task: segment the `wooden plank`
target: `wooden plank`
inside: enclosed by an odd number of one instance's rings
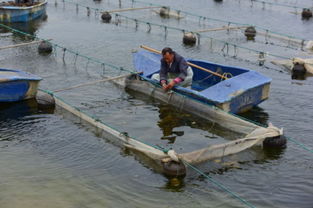
[[[102,13],[106,12],[111,13],[123,12],[127,11],[142,10],[147,9],[162,8],[158,6],[153,6],[155,7],[148,7],[134,8],[129,8],[119,9],[107,11],[102,12]]]
[[[196,31],[193,32],[196,33],[209,32],[214,31],[229,30],[244,29],[248,27],[246,26],[234,27],[222,26],[224,27],[216,28],[205,29]]]
[[[6,49],[19,47],[29,45],[40,43],[44,41],[46,40],[38,40],[39,41],[35,41],[24,43],[19,44],[11,45],[0,47],[0,50]],[[47,40],[45,41],[50,41],[53,39],[49,39]]]
[[[132,74],[124,74],[126,75],[122,75],[114,77],[102,79],[98,80],[85,83],[77,85],[70,87],[60,89],[52,91],[55,92],[59,92],[72,89],[81,87],[91,85],[102,82],[111,81],[122,78],[126,77]]]

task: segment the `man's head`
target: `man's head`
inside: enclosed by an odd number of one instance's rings
[[[169,64],[169,63],[173,62],[174,56],[174,52],[171,48],[167,47],[165,48],[163,48],[162,53],[163,59],[164,57],[165,62]]]

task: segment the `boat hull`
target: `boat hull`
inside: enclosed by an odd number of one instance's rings
[[[247,111],[253,107],[258,105],[269,97],[269,94],[271,79],[255,71],[237,67],[218,64],[211,62],[191,59],[187,59],[193,71],[193,80],[190,87],[175,86],[172,90],[192,99],[195,99],[204,103],[216,106],[227,112],[236,113],[241,113]],[[134,52],[133,57],[134,65],[137,71],[138,72],[142,72],[141,76],[146,80],[154,84],[158,84],[156,80],[151,80],[152,74],[159,73],[160,67],[160,63],[161,55],[141,50],[143,51]],[[210,72],[202,69],[208,69],[216,74],[214,75]],[[226,79],[220,78],[227,75]]]
[[[46,7],[47,3],[46,1],[36,5],[27,7],[8,6],[4,6],[0,7],[0,22],[8,23],[21,22],[27,22],[36,19],[40,17],[46,13]]]
[[[270,90],[270,83],[264,83],[264,84],[245,90],[239,89],[234,92],[230,94],[229,99],[226,100],[228,101],[220,102],[213,98],[214,99],[202,96],[198,94],[194,94],[186,93],[186,90],[179,88],[176,89],[178,92],[189,97],[193,99],[195,99],[208,104],[216,106],[223,110],[227,112],[236,113],[242,113],[248,111],[252,108],[259,105],[261,103],[267,99],[268,99]]]
[[[38,80],[15,80],[17,81],[1,82],[0,85],[0,102],[14,102],[33,98],[36,96],[39,82]]]

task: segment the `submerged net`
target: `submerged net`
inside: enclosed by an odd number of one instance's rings
[[[240,152],[245,150],[255,145],[261,145],[266,138],[275,137],[282,135],[282,130],[278,129],[278,127],[270,126],[266,128],[261,127],[257,128],[249,134],[243,139],[237,139],[237,140],[222,144],[212,145],[208,147],[188,153],[178,154],[179,158],[191,164],[195,164],[207,161],[213,159],[222,157]]]

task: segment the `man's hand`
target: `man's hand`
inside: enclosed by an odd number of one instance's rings
[[[171,90],[174,86],[176,83],[173,81],[172,80],[169,84],[162,88],[166,91]]]
[[[165,92],[167,89],[167,85],[164,81],[164,83],[162,83],[162,87]]]
[[[175,81],[171,81],[168,85],[168,90],[171,90],[175,85],[176,84]]]

